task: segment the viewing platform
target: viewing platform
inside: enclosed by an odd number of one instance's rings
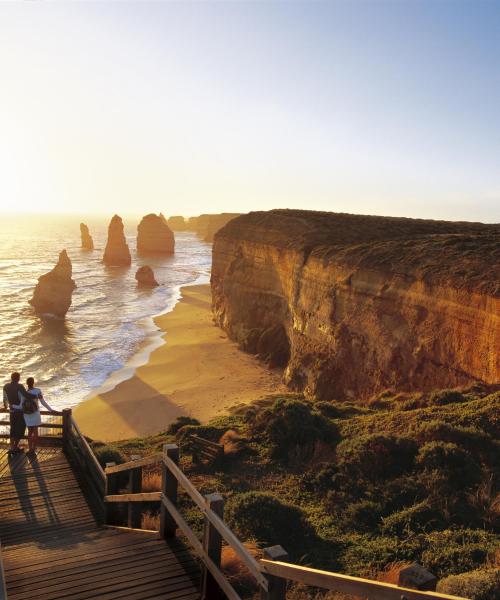
[[[109,462],[103,470],[88,441],[81,433],[69,410],[51,416],[41,428],[41,446],[35,459],[22,453],[8,457],[6,441],[0,443],[0,600],[64,599],[135,600],[157,599],[188,600],[240,600],[240,596],[226,577],[221,566],[222,543],[229,545],[255,581],[255,588],[263,600],[285,600],[288,580],[372,600],[461,600],[454,596],[400,587],[386,583],[347,576],[289,563],[286,551],[280,546],[263,549],[263,559],[255,559],[224,521],[224,500],[219,494],[201,495],[179,466],[179,448],[172,444],[165,444],[161,453],[117,465]],[[204,516],[204,532],[201,541],[179,511],[177,499],[181,488]],[[141,507],[144,502],[155,503],[160,513],[159,532],[141,530]],[[142,493],[142,469],[156,465],[162,470],[162,491]],[[114,526],[114,508],[119,505],[126,507],[128,527]],[[8,437],[4,430],[0,439]]]

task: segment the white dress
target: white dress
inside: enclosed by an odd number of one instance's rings
[[[34,396],[36,401],[37,406],[37,410],[31,414],[24,413],[25,422],[28,427],[32,427],[41,425],[42,421],[40,410],[40,402],[47,410],[52,411],[51,407],[46,403],[43,397],[38,398],[38,396],[42,394],[41,390],[38,388],[33,388],[27,391]],[[21,403],[21,409],[24,404],[24,398],[20,393]]]

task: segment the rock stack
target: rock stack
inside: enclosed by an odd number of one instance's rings
[[[139,253],[160,254],[173,254],[175,246],[174,234],[169,227],[165,218],[163,215],[148,214],[141,221],[138,227],[137,245],[137,249]]]
[[[60,317],[64,317],[71,305],[73,292],[76,288],[76,284],[72,278],[72,264],[65,249],[60,253],[58,262],[52,271],[40,277],[36,286],[30,303],[34,308],[37,314],[51,314]]]
[[[155,278],[154,273],[151,267],[146,265],[139,268],[136,273],[135,277],[138,283],[138,287],[155,287],[159,286],[159,285]]]
[[[103,262],[108,266],[131,266],[131,255],[124,234],[124,228],[122,218],[115,214],[110,223],[108,230],[108,239],[103,258]]]
[[[81,241],[81,248],[88,250],[94,250],[94,245],[92,237],[90,234],[88,226],[84,223],[80,223]]]
[[[184,217],[182,216],[170,216],[167,222],[169,226],[172,231],[186,231],[187,229],[187,223]]]

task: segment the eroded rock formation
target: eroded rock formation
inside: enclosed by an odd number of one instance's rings
[[[182,216],[171,216],[167,221],[168,225],[172,231],[178,231],[182,232],[187,230],[187,223],[184,217]]]
[[[213,309],[216,321],[245,349],[285,368],[284,379],[291,387],[317,399],[367,398],[385,389],[403,390],[444,388],[475,382],[496,383],[500,381],[500,226],[301,211],[276,210],[245,215],[231,221],[215,235],[212,272]]]
[[[138,252],[143,253],[168,254],[173,254],[175,249],[175,242],[173,233],[169,227],[165,218],[163,215],[147,214],[141,221],[138,227],[137,246]]]
[[[84,223],[80,223],[81,241],[81,248],[88,250],[94,250],[94,245],[92,237],[90,234],[88,226]]]
[[[237,213],[221,213],[219,214],[203,214],[199,216],[189,218],[187,225],[187,229],[194,232],[205,241],[209,242],[213,242],[215,234],[230,221],[240,215]]]
[[[158,282],[156,281],[154,273],[151,267],[146,265],[139,268],[136,273],[135,278],[137,281],[139,287],[155,287],[159,286]]]
[[[118,215],[114,215],[108,228],[108,238],[103,258],[104,265],[113,266],[131,266],[131,256],[129,248],[124,235],[124,228],[122,220]]]
[[[54,315],[60,317],[64,317],[71,306],[73,290],[77,288],[72,276],[72,264],[65,249],[59,255],[58,263],[52,270],[39,278],[30,303],[34,308],[37,314],[43,315],[48,314]]]

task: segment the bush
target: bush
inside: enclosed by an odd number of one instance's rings
[[[499,549],[499,543],[494,535],[481,530],[465,529],[457,529],[438,532],[433,532],[425,536],[424,548],[421,557],[421,564],[439,578],[451,574],[457,574],[483,567],[490,553],[493,553]]]
[[[500,571],[497,569],[486,569],[484,570],[477,570],[447,577],[439,582],[437,588],[437,592],[463,597],[472,600],[492,600],[496,598],[500,598]]]
[[[174,422],[170,424],[166,432],[169,435],[174,435],[183,427],[187,425],[200,425],[200,423],[197,419],[186,416],[179,416]]]
[[[417,456],[416,461],[417,466],[428,471],[437,471],[445,475],[448,481],[458,487],[469,486],[479,481],[481,476],[480,468],[467,451],[452,443],[435,441],[426,443],[420,449]]]
[[[383,519],[383,523],[381,529],[384,534],[396,536],[408,535],[414,532],[421,532],[428,530],[442,528],[444,524],[443,516],[440,511],[430,505],[428,501],[424,501],[394,513]]]
[[[447,404],[464,402],[468,399],[465,395],[460,392],[452,390],[440,390],[432,393],[429,398],[429,405],[437,405],[439,406]]]
[[[236,534],[246,540],[253,539],[266,546],[280,544],[288,549],[304,543],[304,537],[310,535],[312,531],[300,508],[289,504],[283,503],[271,494],[262,492],[246,492],[234,496],[229,499],[225,508],[225,519]]]
[[[94,453],[99,462],[104,469],[107,463],[112,462],[118,464],[116,465],[126,462],[126,458],[122,452],[117,448],[113,446],[109,445],[105,445],[94,449]]]
[[[269,448],[270,453],[273,458],[288,460],[292,460],[296,458],[304,459],[312,455],[319,441],[333,446],[338,440],[338,430],[328,419],[313,410],[309,404],[296,399],[278,398],[270,409],[254,413],[249,413],[249,420],[247,424],[250,432]]]
[[[377,502],[369,500],[361,500],[361,501],[349,504],[343,512],[341,516],[344,523],[347,528],[355,531],[368,532],[376,529],[381,521],[381,516],[383,512],[383,506]]]
[[[314,409],[322,415],[330,419],[342,418],[343,414],[341,410],[331,402],[325,401],[319,401],[314,404]]]
[[[340,468],[352,477],[361,477],[371,481],[396,477],[412,468],[417,448],[416,443],[407,438],[395,436],[389,436],[378,434],[367,434],[341,441],[337,449]]]

